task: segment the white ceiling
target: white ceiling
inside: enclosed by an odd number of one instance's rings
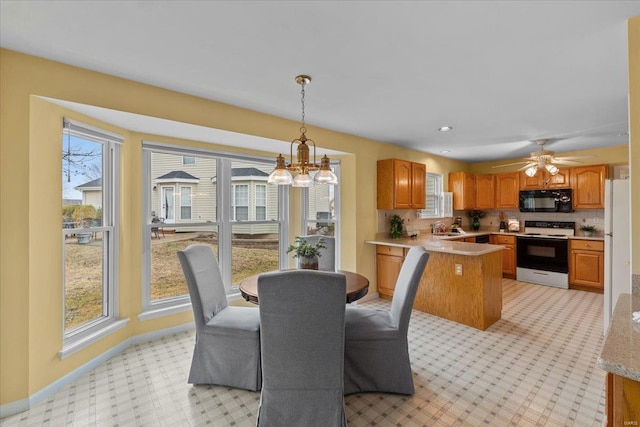
[[[295,120],[300,120],[300,88],[293,79],[297,74],[310,74],[313,79],[306,92],[306,120],[310,124],[470,162],[520,157],[538,149],[533,139],[552,138],[546,148],[562,152],[627,143],[627,18],[640,14],[640,1],[174,1],[0,1],[0,43],[2,47],[90,69]],[[175,135],[190,138],[188,125]],[[438,132],[441,125],[453,125],[454,131]]]

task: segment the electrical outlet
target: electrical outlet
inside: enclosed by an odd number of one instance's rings
[[[455,274],[458,275],[462,275],[462,264],[455,264]]]

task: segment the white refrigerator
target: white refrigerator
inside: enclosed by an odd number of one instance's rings
[[[605,183],[604,237],[605,249],[604,284],[604,331],[607,331],[611,317],[620,293],[631,293],[631,274],[630,263],[631,257],[630,196],[630,185],[629,180],[616,179],[612,180],[607,179]]]

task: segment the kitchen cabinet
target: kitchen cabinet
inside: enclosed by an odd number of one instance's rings
[[[376,264],[377,284],[378,292],[381,298],[386,299],[392,299],[395,288],[395,285],[406,254],[406,250],[400,247],[376,245]]]
[[[640,417],[640,382],[608,372],[606,379],[606,410],[607,418],[606,427],[614,427],[626,425],[637,425]]]
[[[495,176],[492,174],[483,174],[481,175],[475,175],[475,188],[476,192],[475,197],[476,198],[475,205],[475,209],[495,209]]]
[[[524,172],[520,172],[520,190],[544,189],[563,188],[571,188],[571,168],[561,168],[558,173],[559,174],[553,175],[549,174],[545,169],[538,169],[536,175],[532,177],[527,176]]]
[[[448,191],[453,193],[453,210],[460,210],[475,209],[475,175],[463,172],[454,172],[449,174],[448,187]]]
[[[592,240],[571,239],[569,242],[569,249],[570,253],[569,260],[569,280],[570,288],[591,291],[600,293],[604,293],[604,241]]]
[[[575,167],[571,169],[571,180],[573,192],[573,205],[574,209],[604,209],[604,181],[607,176],[607,165],[590,165],[592,166]]]
[[[515,210],[519,209],[519,194],[520,186],[519,179],[520,175],[517,171],[512,173],[495,174],[495,201],[496,199],[495,208],[498,209],[511,209]]]
[[[490,244],[502,245],[506,248],[502,252],[502,273],[504,277],[515,279],[516,277],[516,236],[508,235],[500,235],[492,234],[490,237]]]
[[[426,165],[397,159],[386,159],[377,161],[377,208],[386,210],[395,209],[425,209],[425,195]]]

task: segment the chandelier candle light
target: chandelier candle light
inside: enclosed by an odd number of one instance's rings
[[[285,165],[285,158],[280,154],[276,159],[276,168],[269,176],[267,182],[271,184],[284,185],[291,185],[294,187],[309,187],[313,185],[324,185],[329,184],[334,185],[338,184],[337,176],[331,171],[330,164],[330,159],[324,154],[319,165],[316,162],[316,147],[314,141],[306,137],[305,116],[305,86],[311,82],[311,77],[304,75],[300,75],[296,77],[296,82],[302,86],[301,95],[301,101],[302,111],[301,118],[300,137],[291,142],[290,155],[290,163]],[[297,150],[297,162],[293,163],[293,145],[298,143]],[[309,155],[309,146],[307,142],[313,144],[313,162],[310,162]],[[314,177],[309,174],[313,171],[317,171]],[[291,176],[294,172],[295,177]]]

